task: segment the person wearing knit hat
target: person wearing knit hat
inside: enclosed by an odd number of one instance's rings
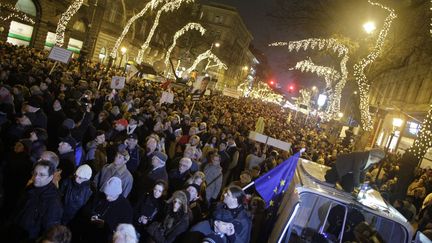
[[[122,192],[122,182],[120,178],[116,177],[111,177],[105,184],[103,188],[103,191],[106,196],[108,201],[115,201]]]
[[[136,243],[138,242],[138,238],[137,233],[133,225],[129,224],[119,224],[117,227],[113,237],[113,243]]]
[[[106,197],[94,197],[94,200],[90,203],[88,208],[91,213],[90,221],[90,225],[83,230],[86,231],[82,234],[86,236],[86,242],[112,242],[107,239],[112,239],[113,235],[118,225],[123,223],[128,224],[132,224],[133,220],[133,209],[128,199],[125,198],[122,194],[122,181],[119,177],[113,176],[105,183],[102,190]]]
[[[87,165],[80,165],[75,172],[75,178],[67,178],[61,183],[60,191],[62,191],[63,197],[64,210],[63,214],[62,223],[66,225],[75,217],[77,213],[87,202],[93,193],[91,187],[91,183],[90,179],[92,174],[91,168]]]
[[[169,206],[167,210],[166,215],[162,221],[158,222],[154,222],[149,225],[147,229],[147,232],[155,242],[174,242],[179,235],[183,233],[188,229],[189,225],[188,203],[186,193],[182,191],[176,191],[171,198],[167,201]]]
[[[125,130],[128,125],[128,121],[126,119],[122,118],[120,119],[115,121],[115,126],[123,126],[124,128]]]
[[[84,164],[84,165],[79,166],[76,171],[75,174],[76,179],[74,180],[79,184],[80,184],[85,181],[90,180],[90,179],[92,175],[92,171],[89,165]]]
[[[335,163],[330,170],[327,171],[325,176],[326,182],[333,184],[339,182],[343,189],[347,192],[353,192],[355,188],[360,186],[364,179],[366,171],[374,164],[379,163],[385,156],[385,152],[380,149],[371,149],[373,150],[362,152],[354,152],[347,154],[342,154],[338,156]]]
[[[67,178],[71,176],[72,176],[76,168],[76,160],[75,155],[76,141],[73,137],[69,136],[61,138],[61,141],[58,146],[58,152],[60,161],[59,164],[58,168],[62,170],[62,175],[61,173],[62,178]]]

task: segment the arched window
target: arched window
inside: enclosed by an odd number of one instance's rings
[[[17,9],[31,16],[35,17],[37,16],[37,12],[36,7],[33,1],[31,0],[18,0],[18,1],[15,6]]]

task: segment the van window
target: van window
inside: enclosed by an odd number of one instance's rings
[[[371,213],[361,208],[352,207],[320,195],[307,192],[300,193],[300,202],[299,207],[292,223],[288,228],[283,238],[282,242],[288,243],[295,242],[335,242],[358,241],[354,233],[357,225],[357,230],[365,230],[365,227],[377,231],[376,235],[388,242],[407,242],[407,232],[405,228],[398,223]]]

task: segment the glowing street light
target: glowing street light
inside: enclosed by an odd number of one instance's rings
[[[318,87],[314,86],[312,88],[313,91],[316,91],[318,89],[316,88]]]
[[[345,115],[341,112],[338,113],[338,118],[341,118]]]
[[[127,48],[126,47],[122,47],[121,50],[121,54],[122,54],[120,59],[119,66],[119,68],[122,64],[123,59],[125,54],[126,54],[127,50]]]
[[[220,46],[220,44],[221,43],[218,42],[214,43],[214,46],[217,48],[221,47]]]
[[[363,23],[363,29],[364,29],[366,33],[371,34],[376,28],[376,26],[374,22],[370,21],[368,23],[367,21],[364,25]]]

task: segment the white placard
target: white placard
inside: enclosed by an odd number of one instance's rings
[[[60,62],[66,64],[68,64],[70,60],[72,55],[72,51],[56,46],[54,46],[51,50],[48,56],[49,59]]]
[[[276,139],[269,137],[267,143],[269,145],[280,149],[286,151],[290,151],[291,145],[291,143],[289,143]]]
[[[249,136],[248,138],[258,142],[265,143],[266,143],[269,137],[265,135],[258,133],[254,131],[250,131]]]
[[[125,79],[127,78],[120,76],[113,76],[112,79],[110,87],[112,89],[123,89],[125,85]]]
[[[172,104],[174,99],[174,94],[169,92],[164,91],[161,96],[160,100],[160,104],[167,103],[168,103]]]

